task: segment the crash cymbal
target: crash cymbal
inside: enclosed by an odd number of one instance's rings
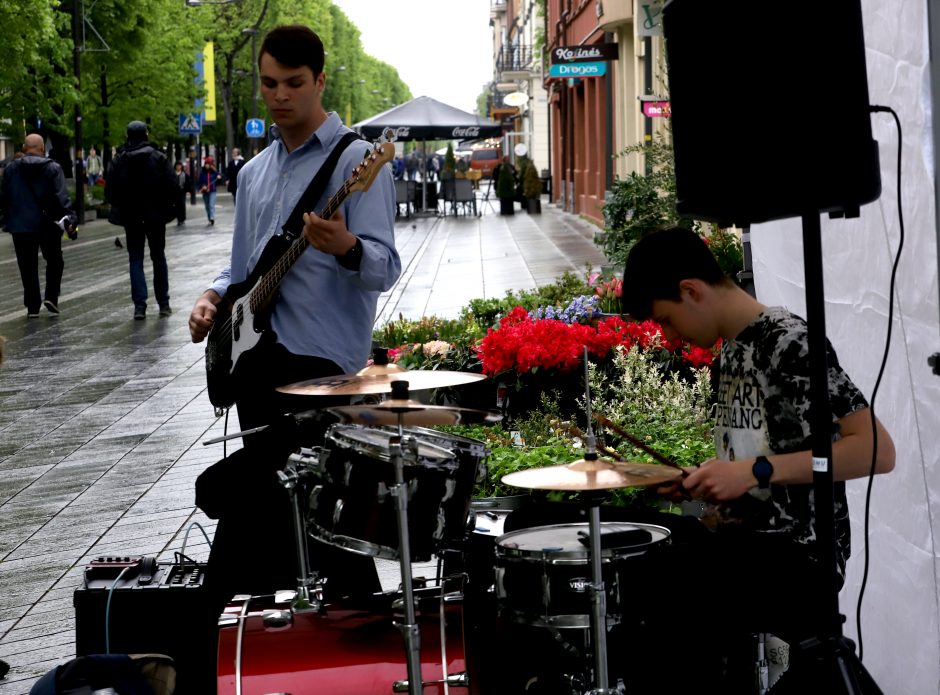
[[[498,422],[502,416],[497,413],[486,411],[429,405],[410,399],[390,399],[377,404],[341,406],[326,409],[339,417],[345,423],[372,426],[388,425],[421,426],[490,423]]]
[[[619,462],[604,458],[598,458],[594,460],[581,459],[569,464],[523,470],[503,476],[502,481],[508,485],[526,488],[571,491],[584,491],[614,489],[635,486],[645,486],[659,484],[681,476],[681,470],[658,464]]]
[[[437,370],[405,370],[394,364],[372,365],[355,373],[311,379],[278,387],[276,391],[297,395],[326,396],[343,396],[381,394],[390,392],[392,381],[407,381],[411,391],[457,386],[482,380],[486,378],[483,374],[468,372]]]

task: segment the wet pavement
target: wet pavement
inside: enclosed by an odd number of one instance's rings
[[[0,233],[0,335],[7,337],[7,361],[0,373],[0,658],[10,663],[11,671],[0,683],[0,695],[24,695],[45,671],[75,656],[73,594],[89,561],[103,555],[154,555],[166,563],[182,548],[189,557],[204,562],[212,535],[215,523],[194,507],[193,482],[203,470],[223,456],[223,444],[203,446],[201,441],[224,434],[225,418],[217,418],[207,398],[202,346],[190,342],[186,319],[193,302],[227,260],[231,233],[232,208],[228,194],[220,194],[216,226],[208,227],[202,205],[189,206],[186,226],[168,226],[167,240],[172,316],[160,318],[152,301],[146,321],[133,321],[127,265],[122,229],[97,219],[84,224],[77,241],[63,241],[65,267],[59,317],[42,310],[39,318],[27,319],[10,235]],[[473,298],[502,297],[507,290],[527,289],[553,282],[565,271],[584,273],[586,264],[599,268],[605,257],[592,241],[596,228],[543,202],[542,215],[502,217],[481,200],[482,216],[415,217],[398,221],[395,232],[403,266],[401,280],[379,300],[377,326],[398,315],[454,317]],[[397,564],[379,561],[383,585],[394,586],[399,580]],[[144,264],[152,291],[150,262]]]

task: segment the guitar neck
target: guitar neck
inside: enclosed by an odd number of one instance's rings
[[[266,273],[262,277],[251,292],[250,306],[253,313],[258,312],[271,298],[287,273],[310,245],[304,233],[300,235]],[[350,182],[346,181],[343,185],[329,200],[319,216],[324,219],[330,219],[349,194],[350,190]]]

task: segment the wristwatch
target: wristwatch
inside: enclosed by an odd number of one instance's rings
[[[359,269],[363,253],[363,245],[361,240],[357,237],[354,246],[349,249],[345,254],[336,257],[340,265],[349,270],[358,271]]]
[[[773,474],[774,470],[772,463],[764,456],[757,456],[752,467],[752,472],[758,483],[758,487],[762,489],[768,488],[770,484],[770,480]]]

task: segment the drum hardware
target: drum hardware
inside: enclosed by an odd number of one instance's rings
[[[444,685],[445,687],[456,687],[469,688],[469,675],[465,672],[451,675],[444,679],[431,680],[422,682],[422,686],[439,685]],[[401,680],[393,682],[392,691],[396,693],[406,693],[410,692],[409,680]]]
[[[306,464],[312,451],[306,450],[299,454],[291,454],[283,470],[277,472],[279,483],[287,490],[291,505],[298,566],[298,587],[290,605],[292,611],[320,611],[323,605],[322,598],[323,585],[318,581],[316,573],[311,572],[309,564],[305,520],[302,505],[297,488],[302,478],[309,476],[311,471]]]
[[[612,690],[609,685],[606,638],[607,626],[606,590],[603,580],[600,513],[601,491],[636,485],[649,485],[667,481],[681,475],[681,471],[660,465],[623,463],[599,458],[596,451],[596,438],[593,432],[588,367],[588,348],[584,346],[584,372],[587,433],[584,458],[570,464],[520,471],[502,477],[505,484],[521,487],[583,492],[588,508],[590,582],[587,587],[591,594],[592,611],[590,620],[594,659],[593,680],[595,687],[586,691],[587,695],[616,695],[623,692],[619,684]]]
[[[340,417],[342,422],[370,426],[412,426],[447,425],[485,423],[495,423],[502,419],[501,415],[493,412],[444,406],[428,405],[416,400],[397,398],[393,390],[391,398],[376,404],[362,405],[340,406],[326,409],[331,413]],[[397,381],[392,384],[403,384],[406,391],[410,388],[410,381]]]
[[[422,695],[423,689],[420,659],[420,632],[416,620],[411,571],[411,554],[408,523],[408,491],[404,479],[404,467],[402,449],[403,444],[412,449],[417,456],[417,442],[413,439],[404,440],[403,425],[399,423],[399,435],[391,438],[389,444],[395,471],[395,486],[391,492],[396,502],[399,537],[399,556],[404,606],[405,622],[398,625],[404,638],[406,651],[408,681],[409,685],[408,692],[412,695]]]

